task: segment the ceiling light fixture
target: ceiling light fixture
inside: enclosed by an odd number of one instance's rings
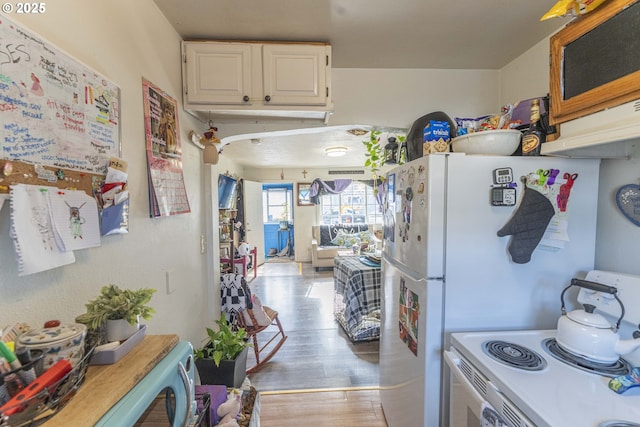
[[[369,131],[364,129],[355,128],[347,130],[347,132],[355,136],[362,136],[368,133]]]
[[[325,149],[325,152],[327,156],[334,157],[338,157],[343,156],[347,153],[348,149],[347,147],[341,146],[337,146],[333,147],[329,147]]]

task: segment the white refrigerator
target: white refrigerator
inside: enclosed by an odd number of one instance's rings
[[[389,427],[448,426],[448,373],[442,364],[442,350],[447,347],[450,333],[456,331],[537,329],[554,328],[560,313],[560,294],[571,278],[583,275],[594,267],[599,166],[599,160],[544,157],[469,156],[459,153],[429,155],[397,167],[387,174],[382,265],[382,300],[380,354],[380,393],[383,411]]]

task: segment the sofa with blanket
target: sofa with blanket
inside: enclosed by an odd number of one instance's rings
[[[312,260],[312,265],[317,271],[322,267],[333,267],[334,263],[334,258],[340,250],[351,250],[354,244],[362,245],[363,244],[374,245],[377,249],[381,249],[381,242],[380,238],[382,225],[378,224],[334,224],[332,225],[324,225],[312,226],[311,256]]]

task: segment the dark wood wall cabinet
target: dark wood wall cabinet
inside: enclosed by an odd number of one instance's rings
[[[550,38],[551,67],[550,72],[550,124],[558,124],[625,103],[640,98],[640,0],[609,0],[593,12],[575,20]]]

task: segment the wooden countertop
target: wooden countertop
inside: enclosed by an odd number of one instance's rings
[[[149,335],[139,344],[115,364],[90,366],[87,371],[84,383],[76,394],[62,410],[42,425],[47,427],[92,426],[124,396],[146,375],[175,347],[179,340],[178,335]]]

